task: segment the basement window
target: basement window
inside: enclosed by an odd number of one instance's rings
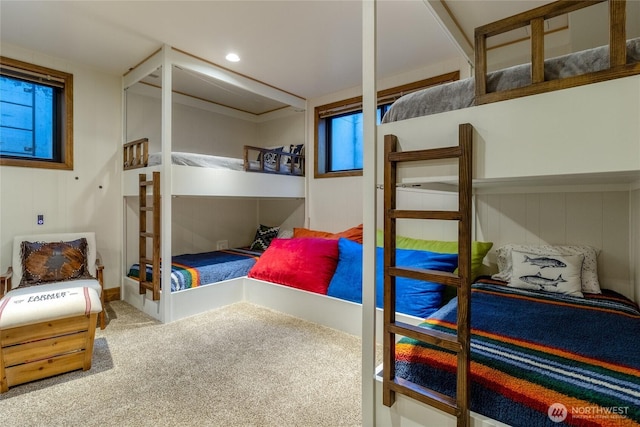
[[[0,57],[0,165],[69,170],[73,170],[73,75],[4,57]]]
[[[361,176],[363,165],[363,128],[362,97],[355,97],[315,108],[315,163],[314,174],[316,178],[351,176]],[[378,92],[377,124],[381,123],[382,118],[393,102],[401,96],[418,90],[459,79],[458,71]]]

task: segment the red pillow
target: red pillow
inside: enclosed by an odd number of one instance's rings
[[[341,232],[335,233],[328,232],[303,228],[294,228],[294,238],[318,238],[333,239],[346,238],[361,244],[363,240],[363,224],[359,225],[348,229]]]
[[[249,272],[248,277],[285,285],[321,294],[326,294],[330,282],[335,272],[338,258],[338,240],[333,240],[317,238],[309,238],[299,239],[293,238],[291,239],[274,239]]]

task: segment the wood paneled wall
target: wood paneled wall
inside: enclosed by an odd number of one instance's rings
[[[474,240],[490,241],[495,244],[485,260],[485,272],[492,273],[496,271],[495,250],[504,244],[513,243],[539,245],[544,244],[567,245],[575,244],[592,246],[599,249],[598,266],[601,285],[615,290],[631,298],[640,293],[636,290],[639,272],[635,267],[639,262],[640,227],[637,218],[640,211],[640,191],[631,192],[625,191],[498,193],[483,192],[474,196],[475,216]],[[415,189],[400,189],[398,196],[400,206],[404,209],[448,209],[457,207],[457,194]],[[455,224],[432,221],[413,221],[407,220],[398,224],[398,234],[426,239],[455,240],[456,232]],[[382,220],[380,213],[378,220]]]

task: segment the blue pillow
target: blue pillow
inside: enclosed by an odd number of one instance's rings
[[[362,245],[347,239],[341,238],[338,243],[339,257],[336,271],[329,285],[327,295],[359,303],[362,301]],[[427,317],[437,310],[442,304],[442,295],[445,285],[398,277],[396,281],[396,311],[423,318]],[[453,272],[457,266],[457,254],[445,254],[419,250],[396,249],[396,262],[398,266]],[[376,306],[383,307],[383,267],[384,257],[383,248],[377,247],[376,252],[377,257],[376,268]]]
[[[402,313],[424,318],[434,313],[442,304],[445,285],[401,277],[396,277],[396,311]],[[457,254],[448,254],[417,250],[401,249],[396,249],[396,265],[402,267],[408,267],[441,271],[451,273],[457,268],[458,258]],[[376,301],[378,307],[382,307],[384,294],[383,255],[383,248],[377,247],[376,278]]]
[[[363,253],[362,244],[356,242],[345,238],[339,238],[338,245],[339,254],[336,270],[329,284],[327,295],[338,298],[358,303],[362,302],[362,271]]]

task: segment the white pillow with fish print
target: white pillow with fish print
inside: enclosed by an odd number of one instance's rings
[[[534,254],[539,256],[574,255],[583,254],[584,258],[581,275],[582,285],[582,292],[600,294],[601,292],[599,284],[597,266],[597,258],[599,250],[593,247],[584,245],[535,245],[513,244],[506,244],[496,250],[496,260],[499,272],[493,275],[492,278],[506,282],[510,282],[512,277],[512,251],[519,251]]]
[[[558,293],[581,297],[585,296],[581,291],[581,274],[584,254],[568,255],[539,255],[517,251],[512,251],[512,257],[513,273],[508,286],[512,287]]]

